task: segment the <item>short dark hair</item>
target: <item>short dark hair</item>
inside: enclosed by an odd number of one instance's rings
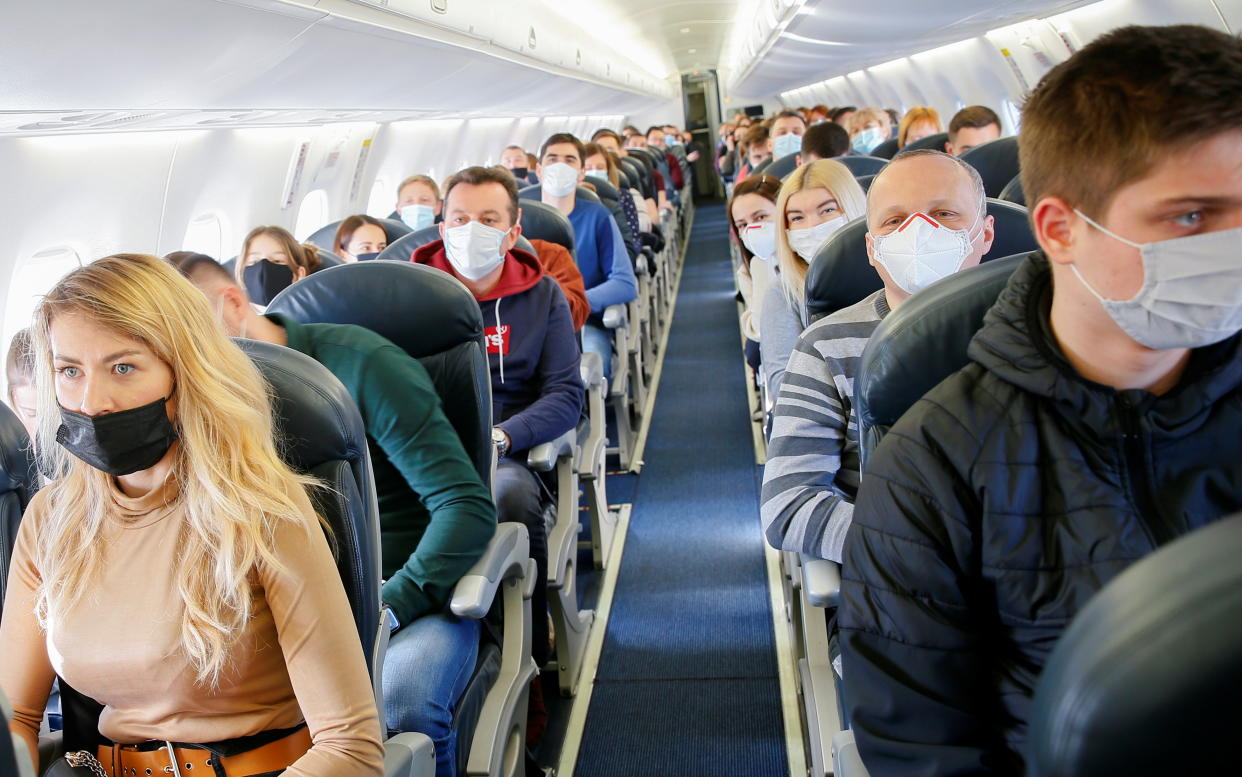
[[[955,114],[949,123],[948,138],[950,142],[954,142],[959,131],[965,128],[981,128],[995,124],[999,129],[1001,125],[999,116],[990,108],[980,105],[973,105],[962,109]]]
[[[558,144],[573,144],[578,152],[580,161],[585,161],[585,148],[583,143],[577,137],[570,133],[563,132],[554,134],[547,139],[542,146],[540,151],[539,158],[540,163],[546,155],[547,150],[551,145]]]
[[[213,258],[203,254],[183,251],[168,254],[164,258],[185,277],[195,283],[203,279],[210,278],[225,284],[240,287],[231,273]]]
[[[593,133],[591,137],[592,142],[596,141],[601,137],[607,136],[611,137],[617,141],[618,145],[623,145],[623,139],[618,133],[611,129],[607,128],[600,128]]]
[[[648,137],[654,132],[658,132],[663,134],[663,126],[658,126],[654,125],[649,127],[644,135]]]
[[[490,167],[472,166],[453,174],[446,182],[444,198],[446,212],[449,197],[454,187],[460,184],[481,185],[492,183],[501,185],[508,195],[511,224],[516,224],[518,216],[518,190],[515,178],[507,171],[503,173]]]
[[[786,118],[795,118],[801,120],[805,126],[807,123],[805,116],[800,112],[792,110],[781,110],[773,119]]]
[[[341,221],[334,236],[333,245],[333,251],[339,255],[343,251],[347,251],[348,244],[352,239],[353,234],[364,225],[378,226],[387,235],[387,231],[382,222],[368,215],[362,214],[354,214]]]
[[[822,122],[808,127],[802,138],[801,153],[804,158],[809,155],[813,155],[821,159],[825,159],[845,155],[850,149],[850,138],[848,132],[840,125],[833,122]]]
[[[833,109],[830,116],[830,120],[834,122],[843,114],[857,111],[857,106],[842,106]]]
[[[1024,105],[1020,142],[1021,181],[1027,200],[1032,206],[1042,198],[1055,195],[1097,219],[1119,189],[1145,176],[1170,150],[1183,149],[1224,132],[1242,128],[1242,41],[1237,37],[1196,25],[1122,27],[1098,38],[1049,72],[1035,89]]]

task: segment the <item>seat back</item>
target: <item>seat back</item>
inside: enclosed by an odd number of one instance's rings
[[[1020,174],[1009,181],[1002,190],[998,198],[1018,205],[1027,206],[1026,199],[1022,186]]]
[[[281,292],[267,309],[282,314],[302,323],[331,323],[359,325],[380,334],[414,357],[426,368],[440,397],[445,415],[453,426],[484,483],[490,483],[491,461],[491,385],[479,306],[469,291],[449,274],[431,267],[405,262],[367,262],[348,265],[319,273]]]
[[[867,175],[856,176],[856,181],[865,193],[869,191],[870,186],[876,176],[875,174],[871,174]]]
[[[610,202],[619,203],[620,193],[617,187],[613,186],[610,181],[600,178],[589,178],[588,181],[594,188],[595,193],[602,202],[606,203]]]
[[[1014,270],[1027,254],[1005,258],[962,271],[932,284],[911,297],[884,319],[869,340],[863,353],[855,380],[854,408],[857,418],[863,467],[888,429],[920,398],[944,379],[967,364],[966,347],[982,325],[984,315],[992,306]]]
[[[898,150],[898,153],[905,151],[921,149],[932,149],[938,151],[945,152],[946,143],[948,142],[948,132],[941,132],[910,143]]]
[[[31,443],[25,430],[18,418],[6,405],[0,404],[0,613],[3,608],[5,582],[8,578],[10,557],[24,510],[38,487],[38,472],[34,461]]]
[[[998,197],[1009,182],[1019,174],[1019,142],[1017,136],[1006,136],[975,147],[963,154],[961,159],[974,167],[980,173],[987,197]]]
[[[806,295],[808,314],[812,322],[859,301],[882,287],[882,281],[867,259],[865,237],[867,231],[865,220],[860,218],[840,230],[820,248],[809,267],[806,282]],[[992,246],[980,262],[986,263],[998,258],[1036,250],[1038,246],[1032,233],[1025,209],[1011,203],[989,199],[986,206],[987,214],[993,216],[995,233]]]
[[[575,237],[572,225],[568,218],[556,208],[546,204],[537,199],[522,199],[521,204],[521,223],[523,234],[529,238],[556,243],[566,248],[571,254],[575,254]]]
[[[766,173],[768,169],[773,163],[773,157],[768,157],[759,164],[751,171],[750,175],[756,175],[762,173]]]
[[[307,241],[326,251],[332,252],[336,233],[343,219],[322,227],[310,236]],[[386,234],[386,243],[391,244],[412,231],[410,227],[401,221],[387,218],[377,219],[381,224]]]
[[[1221,775],[1237,772],[1236,735],[1242,723],[1242,708],[1236,699],[1242,680],[1242,565],[1237,564],[1237,549],[1242,546],[1241,514],[1213,523],[1167,545],[1129,567],[1110,582],[1076,615],[1054,649],[1036,685],[1030,724],[1028,767],[1033,777],[1117,777],[1141,774],[1184,775]]]
[[[413,253],[417,248],[440,239],[439,225],[435,224],[407,234],[388,246],[374,260],[410,262]],[[519,236],[516,247],[527,252],[534,253],[534,249],[525,237]]]
[[[885,141],[871,151],[869,155],[875,157],[891,160],[898,150],[898,139],[894,137]]]
[[[519,190],[519,198],[524,201],[528,200],[541,201],[542,193],[542,184],[537,184],[524,187]],[[603,204],[599,195],[583,186],[579,185],[576,189],[576,197],[599,204]]]
[[[832,159],[842,164],[856,177],[863,175],[873,175],[877,173],[888,163],[887,159],[871,156],[840,156]]]
[[[640,184],[649,177],[646,167],[638,160],[627,156],[617,159],[621,167],[625,169],[632,179],[632,184],[637,188],[641,188]]]
[[[797,168],[798,154],[789,154],[776,160],[766,167],[763,172],[783,180],[785,178]]]

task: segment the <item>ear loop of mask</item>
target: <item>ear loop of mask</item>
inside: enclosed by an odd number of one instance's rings
[[[1103,304],[1118,302],[1126,302],[1134,300],[1142,292],[1142,288],[1129,300],[1110,300],[1102,295],[1087,281],[1078,268],[1076,261],[1069,264],[1071,270],[1086,289],[1099,301]],[[1112,238],[1141,251],[1144,244],[1137,243],[1120,236],[1096,222],[1076,208],[1072,211],[1097,230]]]

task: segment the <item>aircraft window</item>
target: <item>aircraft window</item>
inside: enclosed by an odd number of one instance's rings
[[[378,178],[372,185],[366,209],[368,215],[378,218],[385,218],[393,211],[396,198],[386,181]]]
[[[317,230],[330,221],[328,196],[324,190],[316,189],[307,194],[300,205],[295,224],[294,233],[297,240],[304,241]]]
[[[182,250],[199,252],[218,259],[224,255],[224,227],[221,217],[216,213],[210,212],[196,216],[189,224],[184,238],[182,242]]]
[[[67,246],[57,246],[41,250],[26,259],[19,259],[10,279],[8,295],[4,311],[3,340],[3,349],[7,352],[8,345],[18,331],[30,325],[33,313],[41,297],[49,291],[66,274],[82,265],[77,250]]]

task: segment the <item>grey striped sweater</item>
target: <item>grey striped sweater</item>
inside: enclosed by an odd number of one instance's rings
[[[840,562],[860,480],[858,430],[852,407],[854,378],[865,344],[889,310],[883,289],[852,306],[824,318],[807,328],[797,340],[777,395],[763,483],[761,513],[767,539],[776,548]]]

